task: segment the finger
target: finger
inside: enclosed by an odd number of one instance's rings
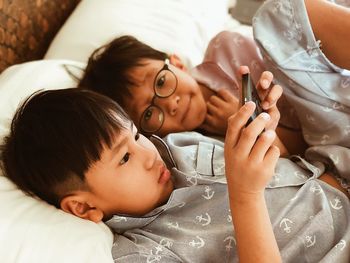
[[[267,112],[270,116],[271,117],[271,121],[270,122],[266,128],[267,129],[275,129],[278,124],[278,123],[280,119],[280,113],[277,107],[275,105],[274,107],[268,110]]]
[[[283,92],[283,90],[281,86],[279,85],[274,85],[271,89],[267,96],[265,98],[262,102],[261,105],[264,110],[266,110],[276,105],[276,104],[278,100],[281,96]]]
[[[222,99],[227,102],[232,102],[234,99],[235,98],[233,94],[232,94],[226,89],[220,89],[219,91],[218,89],[217,95],[219,96],[216,96]],[[215,101],[220,101],[218,100],[217,100]],[[213,95],[212,97],[214,97]]]
[[[250,72],[249,67],[247,66],[240,66],[238,70],[238,74],[241,76],[245,74],[251,73]]]
[[[273,145],[268,149],[268,150],[265,156],[264,161],[265,162],[268,164],[273,166],[274,167],[275,167],[277,163],[280,156],[280,150],[277,146]],[[272,178],[272,175],[271,176]]]
[[[230,145],[230,148],[235,147],[239,139],[241,130],[245,127],[245,125],[250,117],[254,111],[256,106],[254,102],[247,102],[246,104],[241,107],[237,113],[228,118],[228,125],[226,134],[225,139],[225,144]]]
[[[213,103],[210,101],[211,102],[207,102],[207,113],[208,111],[207,117],[209,113],[210,116],[211,115],[218,115],[218,111],[219,111],[218,107]]]
[[[261,134],[254,145],[250,155],[250,159],[254,162],[259,162],[263,161],[265,156],[267,152],[271,146],[276,137],[276,133],[272,130],[267,130]]]
[[[256,141],[258,137],[262,132],[269,121],[270,119],[270,115],[265,112],[263,112],[255,119],[243,130],[242,130],[240,138],[236,146],[237,151],[238,151],[244,156],[249,156]]]
[[[261,76],[258,83],[257,88],[261,87],[263,90],[267,90],[270,86],[272,82],[273,78],[273,74],[269,71],[264,71],[261,75]]]
[[[207,114],[205,118],[205,124],[213,126],[215,125],[215,117],[211,115],[209,115]]]

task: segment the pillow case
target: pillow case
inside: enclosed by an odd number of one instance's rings
[[[75,217],[60,210],[42,201],[26,195],[4,176],[0,169],[0,248],[1,262],[31,262],[35,263],[42,262],[113,262],[111,252],[113,240],[113,235],[104,223],[97,224]],[[8,133],[12,117],[19,104],[32,93],[41,89],[61,89],[75,86],[75,81],[65,70],[64,65],[77,74],[82,71],[77,68],[85,67],[83,63],[64,60],[49,60],[30,62],[10,67],[0,75],[0,142],[3,143],[3,137]]]
[[[171,54],[175,53],[179,55],[189,67],[199,64],[202,60],[205,50],[210,39],[219,32],[230,26],[238,25],[228,13],[229,0],[146,0],[90,0],[81,1],[54,39],[45,57],[49,59],[69,59],[86,62],[92,51],[118,36],[127,34],[135,36],[140,40],[153,47]]]

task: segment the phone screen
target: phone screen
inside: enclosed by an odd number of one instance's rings
[[[260,100],[254,85],[250,77],[250,74],[246,74],[242,75],[242,85],[241,100],[240,102],[242,107],[247,101],[252,101],[256,104],[256,108],[254,112],[247,122],[246,126],[248,125],[263,111],[260,104]]]

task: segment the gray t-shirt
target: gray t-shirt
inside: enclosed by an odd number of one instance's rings
[[[105,223],[116,232],[112,253],[116,262],[238,262],[233,225],[229,208],[227,187],[224,172],[225,167],[223,145],[221,141],[194,132],[169,134],[165,139],[166,145],[162,145],[159,140],[156,144],[163,156],[169,157],[168,150],[177,164],[171,170],[176,189],[172,193],[167,203],[142,217],[133,217],[122,215],[117,215]],[[267,187],[265,195],[274,231],[284,262],[349,262],[350,256],[350,251],[347,246],[350,241],[350,206],[348,198],[340,191],[317,179],[324,169],[323,164],[318,162],[313,165],[300,158],[296,157],[292,160],[281,158],[278,163],[275,175]]]

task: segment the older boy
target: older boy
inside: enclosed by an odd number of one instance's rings
[[[224,147],[222,142],[196,133],[171,134],[166,138],[167,146],[160,138],[153,137],[154,144],[137,132],[136,128],[116,103],[104,96],[78,89],[69,89],[36,93],[18,109],[3,151],[3,158],[7,176],[27,193],[36,195],[69,213],[96,222],[103,220],[116,232],[113,256],[117,262],[230,262],[238,259],[242,262],[280,262],[281,258],[286,262],[349,262],[350,251],[346,248],[350,239],[350,203],[344,191],[330,175],[322,175],[325,167],[319,162],[315,162],[315,166],[300,158],[293,160],[281,159],[277,162],[279,151],[272,145],[275,135],[271,130],[263,132],[271,118],[264,112],[248,126],[242,130],[256,105],[248,103],[230,118]],[[228,192],[224,174],[226,169]],[[327,185],[327,179],[334,187]]]

